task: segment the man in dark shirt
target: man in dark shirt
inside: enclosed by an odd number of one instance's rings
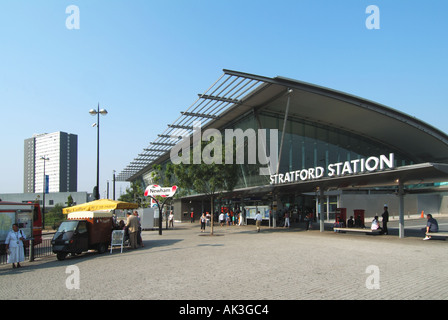
[[[438,232],[438,224],[437,220],[433,218],[431,214],[427,214],[427,221],[426,230],[425,234],[430,233],[434,233]],[[424,239],[422,240],[427,240],[431,239],[431,236],[426,235]]]
[[[388,206],[385,203],[384,207],[384,211],[382,215],[382,219],[383,225],[382,234],[386,234],[387,236],[388,232],[387,224],[389,220]]]

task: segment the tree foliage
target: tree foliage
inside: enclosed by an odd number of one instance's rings
[[[62,221],[66,219],[66,215],[63,214],[62,210],[64,207],[62,203],[58,203],[54,205],[55,206],[48,211],[50,212],[45,213],[45,223],[47,226],[51,226],[53,229],[57,229]]]
[[[186,163],[172,164],[173,172],[176,177],[177,181],[179,187],[194,191],[199,194],[204,194],[210,198],[211,203],[211,207],[210,211],[211,215],[211,234],[213,234],[213,225],[214,205],[213,201],[217,194],[233,190],[238,180],[238,164],[225,164],[225,149],[223,144],[221,153],[222,159],[221,164],[214,163],[206,164],[201,160],[201,164],[193,164],[193,150],[190,150],[190,164]],[[201,151],[208,145],[206,142],[202,142]],[[211,155],[213,158],[213,153]]]
[[[118,200],[127,202],[132,203],[136,203],[141,207],[145,207],[147,206],[147,202],[144,196],[144,191],[141,185],[141,184],[136,181],[135,181],[131,183],[130,187],[126,189],[126,193],[122,194],[119,198]]]

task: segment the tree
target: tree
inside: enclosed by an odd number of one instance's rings
[[[171,163],[167,163],[164,169],[160,164],[153,164],[153,170],[151,174],[152,183],[164,186],[168,186],[171,185],[171,179],[173,175],[173,168]],[[155,197],[159,204],[162,203],[162,208],[165,201],[169,200],[160,196]],[[160,210],[159,215],[159,228],[160,228],[159,232],[161,232],[162,214],[163,214]],[[168,220],[166,217],[166,229],[168,229]],[[171,198],[169,203],[171,204]],[[167,212],[165,209],[165,215]]]
[[[71,207],[73,205],[74,201],[71,195],[69,195],[67,199],[67,207]]]
[[[214,162],[207,164],[201,159],[201,164],[193,164],[193,150],[190,150],[190,160],[188,164],[182,162],[178,164],[172,164],[173,170],[178,182],[179,187],[195,191],[200,194],[204,194],[210,199],[211,205],[211,230],[210,234],[213,235],[214,215],[214,199],[218,193],[233,190],[238,180],[238,164],[225,164],[225,149],[223,144],[221,154],[222,158],[221,165]],[[206,142],[202,142],[201,147],[201,151],[204,151],[208,144]],[[210,158],[214,157],[214,150],[210,150]]]
[[[65,219],[65,215],[63,214],[62,210],[64,206],[60,203],[58,203],[46,213],[46,221],[45,221],[47,225],[51,225],[53,229],[57,229],[59,226],[61,221]]]
[[[146,203],[144,195],[144,191],[141,186],[138,182],[135,181],[131,183],[130,187],[126,189],[126,193],[121,195],[118,200],[127,202],[132,203],[136,203],[141,207],[146,207]]]

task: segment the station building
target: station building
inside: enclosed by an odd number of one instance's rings
[[[321,222],[321,231],[324,221],[332,221],[340,208],[344,208],[348,219],[357,210],[362,210],[367,223],[374,215],[382,215],[384,203],[388,205],[390,215],[400,218],[400,232],[404,232],[403,219],[407,215],[448,213],[448,138],[447,134],[416,118],[386,106],[345,93],[296,80],[280,77],[272,78],[223,69],[223,75],[208,89],[186,110],[118,175],[117,181],[139,182],[143,187],[154,183],[152,173],[154,164],[165,165],[171,161],[172,149],[178,147],[182,137],[192,137],[200,122],[200,130],[217,129],[225,136],[226,129],[241,130],[246,136],[244,141],[245,161],[239,164],[239,175],[237,184],[232,192],[223,192],[215,202],[215,213],[225,209],[244,209],[246,219],[252,219],[256,211],[261,211],[265,219],[277,217],[270,221],[274,224],[286,209],[292,213],[292,221],[301,221],[306,213],[310,213]],[[188,220],[192,210],[198,218],[202,211],[209,211],[210,203],[206,195],[196,194],[190,190],[185,190],[174,202],[175,219]],[[248,159],[253,151],[265,156],[263,163],[249,164]],[[274,159],[269,149],[278,150],[277,163],[265,162]]]

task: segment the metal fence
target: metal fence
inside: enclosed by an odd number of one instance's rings
[[[39,244],[34,245],[34,253],[32,258],[34,258],[34,259],[46,256],[55,255],[52,251],[52,247],[51,242],[54,233],[47,233],[42,235],[42,242]],[[1,252],[0,255],[0,264],[6,264],[7,262],[7,256],[6,252]],[[30,248],[25,248],[25,261],[30,261]]]

